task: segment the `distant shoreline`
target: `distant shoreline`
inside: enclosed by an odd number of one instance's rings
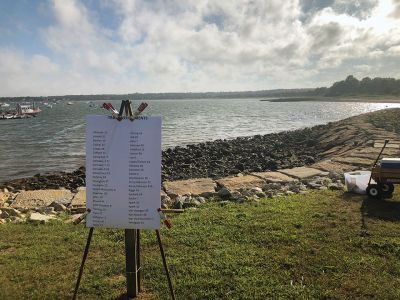
[[[306,97],[288,97],[280,98],[266,99],[262,99],[259,101],[272,102],[308,102],[306,101],[313,102],[350,102],[373,103],[400,103],[400,96],[351,96],[343,97],[341,96],[337,97],[311,96]]]

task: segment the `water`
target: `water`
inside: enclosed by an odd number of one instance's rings
[[[218,139],[228,139],[240,136],[248,136],[290,130],[334,121],[358,114],[390,107],[400,107],[400,104],[386,103],[298,102],[288,102],[284,103],[259,101],[259,99],[203,99],[199,100],[157,100],[147,101],[150,105],[143,115],[161,115],[163,120],[163,148]],[[52,109],[39,104],[43,111],[35,118],[15,120],[0,120],[0,182],[13,179],[51,171],[71,171],[84,164],[85,154],[85,115],[90,114],[109,114],[104,110],[99,108],[103,101],[97,101],[95,109],[85,102],[76,102],[72,105],[61,103],[54,105]],[[112,104],[119,108],[120,101],[116,101]]]

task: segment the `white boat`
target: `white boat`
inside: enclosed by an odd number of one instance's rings
[[[6,103],[1,103],[0,107],[10,107],[10,104]]]
[[[40,114],[41,110],[40,108],[29,105],[22,105],[18,103],[16,108],[17,114],[18,115],[27,115],[36,116],[39,112]]]
[[[73,103],[71,102],[67,102],[67,105],[73,105]]]

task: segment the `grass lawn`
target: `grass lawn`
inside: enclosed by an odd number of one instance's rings
[[[293,299],[355,298],[400,299],[400,194],[395,194],[393,199],[384,201],[369,200],[364,196],[350,195],[339,192],[323,191],[277,199],[265,199],[258,203],[230,204],[210,203],[197,210],[190,210],[173,218],[174,227],[170,230],[162,229],[162,237],[176,293],[178,299],[266,299],[270,298]],[[57,221],[46,225],[16,224],[0,225],[0,299],[70,299],[72,294],[88,231],[83,225],[76,226]],[[79,299],[118,299],[125,291],[125,281],[124,238],[122,230],[95,230],[92,243],[81,284]],[[169,299],[168,288],[154,231],[142,231],[142,254],[143,282],[145,291],[143,299]]]

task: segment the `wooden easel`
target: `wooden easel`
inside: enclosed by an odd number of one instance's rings
[[[125,247],[126,269],[127,299],[135,298],[141,291],[141,277],[140,254],[140,229],[125,229]],[[117,115],[116,116],[117,111],[113,108],[111,104],[104,104],[103,107],[113,112],[113,117],[120,121],[123,119],[122,115],[124,111],[126,116],[132,121],[148,106],[145,102],[141,104],[135,114],[132,113],[131,102],[130,100],[122,100],[121,107]],[[94,227],[90,227],[83,256],[72,300],[76,300],[83,272],[85,261],[86,261],[93,233]],[[168,282],[171,298],[175,300],[175,296],[166,260],[161,238],[160,232],[157,228],[155,231],[162,259]],[[91,212],[89,208],[86,213],[74,223],[77,224],[80,222]],[[166,212],[182,212],[182,210],[165,210],[159,209],[159,213]]]

